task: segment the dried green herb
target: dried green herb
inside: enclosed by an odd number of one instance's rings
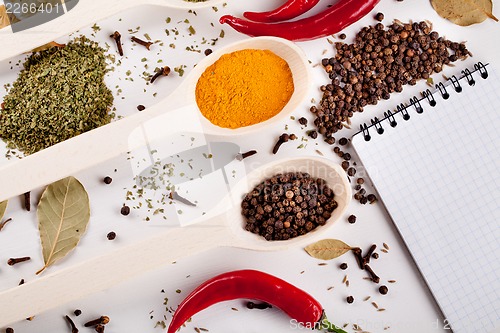
[[[9,148],[18,149],[28,155],[65,140],[110,122],[113,116],[110,112],[113,101],[113,95],[104,82],[104,77],[107,71],[105,51],[94,42],[82,36],[73,40],[64,47],[53,47],[49,49],[33,53],[24,64],[24,68],[4,99],[3,103],[4,107],[0,114],[0,138],[7,142]]]
[[[36,273],[38,274],[58,260],[65,256],[76,247],[81,237],[85,233],[90,217],[90,207],[88,195],[82,184],[75,177],[67,177],[48,186],[43,193],[38,206],[37,212],[42,249],[45,265]]]

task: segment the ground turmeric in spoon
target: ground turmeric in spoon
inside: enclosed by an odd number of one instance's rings
[[[216,126],[233,129],[253,125],[269,119],[278,114],[290,99],[294,91],[294,85],[291,71],[286,61],[269,50],[245,49],[221,56],[217,61],[206,69],[197,82],[196,91],[196,102],[203,116]]]

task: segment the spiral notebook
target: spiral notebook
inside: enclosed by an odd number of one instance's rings
[[[371,123],[362,125],[360,131],[352,137],[352,143],[371,180],[445,317],[443,327],[452,329],[454,333],[481,332],[498,332],[500,328],[500,262],[499,258],[500,224],[499,193],[500,149],[498,136],[500,125],[500,80],[491,64],[477,63],[474,68],[462,70],[460,74],[438,84],[434,90],[427,90],[400,105],[393,111],[387,111],[382,119],[373,119]]]

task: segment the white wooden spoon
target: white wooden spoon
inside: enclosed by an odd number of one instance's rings
[[[271,37],[261,37],[242,40],[215,51],[209,56],[200,61],[187,77],[171,95],[144,111],[82,134],[18,160],[9,161],[0,167],[0,201],[7,199],[53,182],[140,147],[147,146],[148,142],[163,138],[166,134],[185,131],[227,136],[241,135],[260,130],[269,124],[281,121],[291,113],[306,97],[310,85],[310,67],[306,58],[301,49],[293,43],[283,39]],[[268,120],[255,125],[234,129],[222,128],[214,125],[202,116],[196,104],[195,90],[198,79],[204,70],[224,54],[243,49],[267,49],[284,59],[291,69],[295,90],[287,104],[280,113]]]
[[[225,207],[226,212],[207,220],[200,219],[198,223],[183,227],[172,228],[154,237],[62,270],[47,275],[0,293],[0,327],[5,326],[70,302],[78,300],[86,296],[112,287],[131,278],[168,264],[177,259],[210,249],[223,246],[265,251],[280,250],[310,242],[325,234],[345,212],[352,197],[351,189],[344,171],[341,167],[324,158],[310,157],[296,157],[273,162],[263,166],[251,172],[235,186],[221,203],[219,207]],[[325,179],[329,187],[333,189],[338,206],[326,224],[304,235],[284,241],[267,241],[262,237],[244,230],[245,223],[240,206],[243,196],[265,179],[282,172],[308,172],[311,176]]]
[[[193,2],[182,0],[108,0],[104,1],[92,0],[72,0],[65,2],[70,5],[77,2],[75,6],[64,14],[50,21],[23,31],[13,33],[11,27],[6,27],[0,30],[0,39],[2,43],[0,50],[0,61],[4,60],[28,51],[87,26],[93,23],[106,18],[130,8],[136,7],[142,5],[155,5],[180,9],[196,9],[207,7],[215,6],[226,0],[209,0],[201,2]]]

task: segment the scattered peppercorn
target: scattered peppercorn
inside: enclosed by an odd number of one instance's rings
[[[112,178],[108,176],[106,176],[105,178],[104,176],[103,182],[106,184],[111,184],[112,180]]]
[[[369,194],[367,197],[367,199],[370,203],[371,204],[375,203],[377,200],[376,196],[373,194]]]
[[[343,161],[341,165],[344,170],[347,170],[349,167],[349,162],[347,161]]]
[[[299,124],[305,126],[307,125],[308,121],[305,117],[302,117],[298,119]]]
[[[241,204],[242,213],[246,221],[245,229],[262,236],[267,240],[284,240],[303,235],[319,226],[324,225],[338,205],[334,198],[334,191],[328,187],[325,180],[311,177],[308,173],[284,173],[275,175],[259,184],[245,196]]]
[[[314,130],[310,130],[312,131],[308,131],[308,133],[307,133],[309,137],[313,138],[311,139],[316,139],[318,135],[318,132]]]
[[[347,303],[351,304],[352,303],[354,302],[354,297],[352,296],[348,296],[346,299]]]
[[[290,140],[296,140],[297,138],[298,137],[294,134],[290,134],[289,137]]]
[[[373,253],[371,257],[374,259],[378,259],[379,258],[379,254],[375,252],[376,253]]]
[[[339,267],[341,268],[339,269],[346,270],[348,267],[347,263],[342,263]]]
[[[361,185],[364,184],[364,179],[362,178],[358,178],[357,180],[357,184]]]
[[[138,111],[142,111],[146,109],[144,105],[138,105],[137,108]]]
[[[382,295],[386,295],[388,292],[388,287],[384,285],[383,285],[379,287],[379,291]]]
[[[116,233],[112,231],[113,232],[109,232],[107,235],[107,239],[110,240],[114,240],[116,237]]]
[[[356,174],[356,169],[354,167],[350,167],[347,171],[347,174],[352,177],[353,176]]]
[[[130,207],[125,205],[121,208],[121,214],[126,216],[129,215],[130,211]]]
[[[334,134],[350,124],[349,119],[357,112],[362,112],[366,105],[376,105],[380,99],[389,99],[392,92],[401,92],[405,85],[415,85],[417,80],[429,78],[431,74],[441,72],[444,66],[461,59],[467,58],[470,54],[464,43],[453,42],[439,36],[437,32],[433,31],[428,23],[424,22],[404,23],[397,20],[387,27],[380,23],[362,28],[356,35],[353,43],[336,42],[334,46],[336,51],[334,57],[322,60],[322,64],[331,81],[319,87],[323,94],[319,105],[309,108],[315,116],[314,124],[319,129],[325,128],[320,132],[326,139],[333,138]]]
[[[343,157],[343,159],[347,161],[351,159],[351,157],[350,153],[344,153],[342,157]]]
[[[205,56],[206,56],[210,55],[213,51],[210,49],[206,49],[204,52]]]
[[[339,145],[343,146],[347,144],[348,143],[348,139],[344,137],[342,137],[339,141]]]
[[[341,33],[339,36],[340,39],[342,40],[346,39],[346,34],[345,33]]]
[[[348,222],[352,224],[353,224],[355,223],[357,219],[355,215],[350,215],[348,218]]]
[[[379,12],[375,15],[375,19],[380,22],[383,21],[384,17],[384,14],[380,12]]]
[[[74,315],[77,316],[81,315],[82,311],[80,309],[76,309],[75,311],[74,309]]]
[[[14,329],[13,329],[9,327],[5,329],[7,330],[4,332],[9,333],[14,333]]]

